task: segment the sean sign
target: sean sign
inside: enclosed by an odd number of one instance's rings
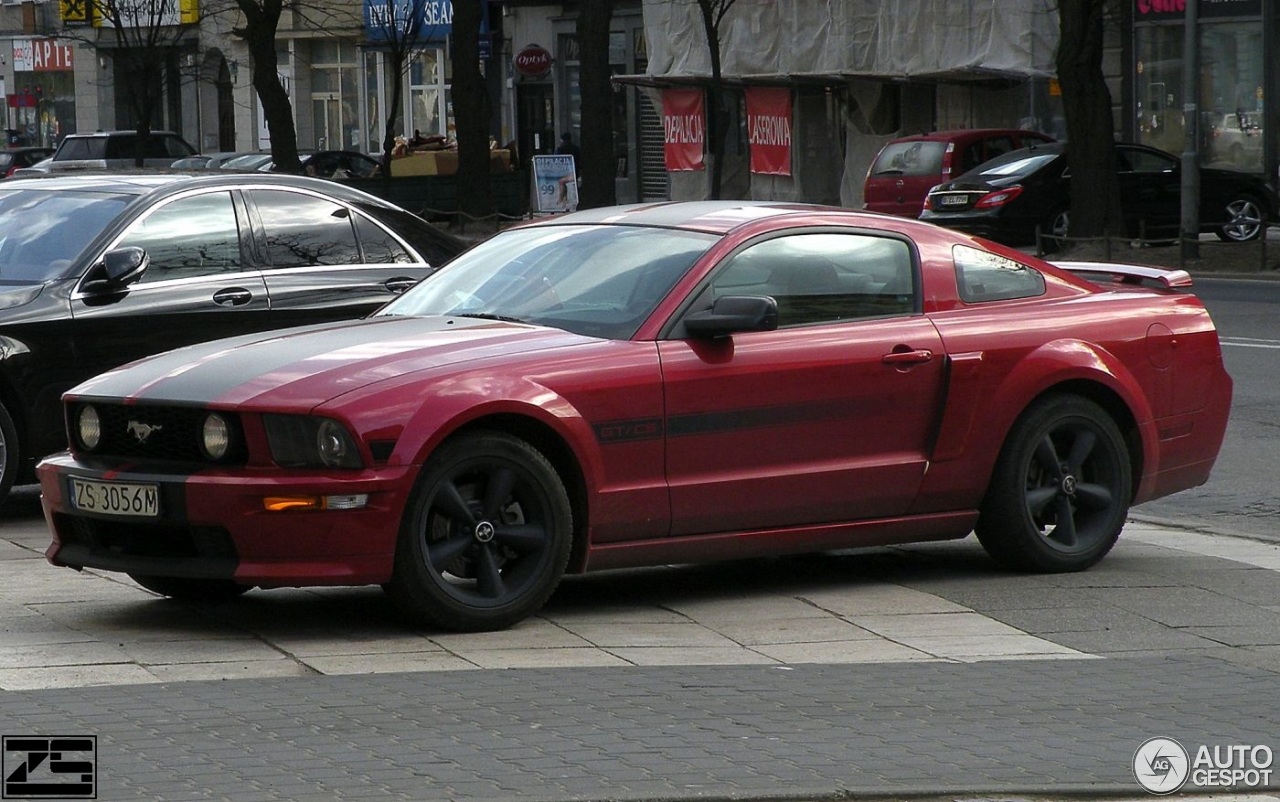
[[[785,88],[748,87],[746,93],[747,126],[750,151],[750,169],[752,173],[791,176],[792,109],[790,90]]]

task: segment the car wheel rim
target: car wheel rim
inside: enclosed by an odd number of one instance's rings
[[[1257,205],[1251,201],[1245,200],[1238,200],[1229,204],[1226,208],[1226,214],[1229,222],[1222,229],[1228,238],[1235,241],[1245,241],[1253,239],[1259,233],[1262,223],[1261,214]]]
[[[553,526],[548,514],[549,504],[533,483],[511,465],[493,464],[457,472],[439,482],[429,502],[425,524],[419,535],[420,552],[433,579],[446,594],[469,606],[492,608],[516,601],[537,584],[551,550]]]
[[[1054,237],[1063,238],[1067,236],[1069,225],[1069,212],[1063,211],[1056,215],[1053,220],[1051,226],[1051,233]]]
[[[1126,504],[1118,454],[1101,431],[1090,422],[1082,420],[1062,421],[1046,432],[1036,445],[1028,466],[1025,496],[1026,510],[1033,525],[1050,548],[1065,553],[1087,552],[1109,536],[1113,529],[1115,512]]]

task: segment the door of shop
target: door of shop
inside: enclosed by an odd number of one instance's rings
[[[519,158],[526,163],[531,156],[549,154],[553,153],[556,143],[554,120],[553,88],[551,83],[521,83],[517,91],[518,135]]]

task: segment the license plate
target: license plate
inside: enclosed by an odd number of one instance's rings
[[[963,195],[945,195],[940,197],[940,205],[945,206],[957,206],[966,204],[968,200],[967,196]]]
[[[77,510],[109,515],[135,517],[155,517],[159,514],[158,501],[158,485],[142,483],[102,482],[70,478],[71,505]]]

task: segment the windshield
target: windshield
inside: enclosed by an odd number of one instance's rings
[[[690,266],[718,239],[712,235],[664,229],[622,226],[596,225],[514,229],[495,236],[463,254],[380,311],[378,315],[456,315],[509,320],[556,327],[584,335],[615,339],[629,339]]]
[[[885,146],[876,159],[871,172],[872,176],[890,175],[897,176],[928,176],[941,174],[942,160],[946,147],[945,143],[938,141],[912,141],[910,142],[891,143]]]
[[[52,191],[35,187],[0,190],[0,283],[42,283],[61,277],[87,246],[132,201],[132,196],[85,191]]]

